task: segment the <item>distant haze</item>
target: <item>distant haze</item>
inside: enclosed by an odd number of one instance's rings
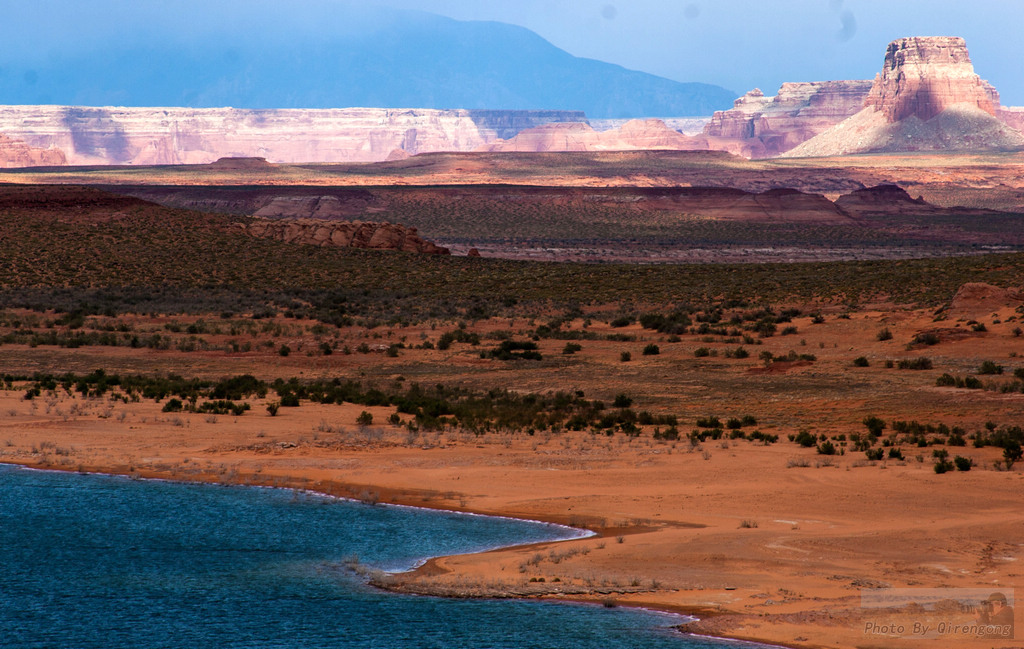
[[[676,80],[714,83],[741,94],[757,86],[771,96],[784,81],[871,79],[881,68],[887,43],[904,36],[960,36],[966,39],[976,71],[1000,90],[1004,105],[1024,105],[1024,37],[1024,0],[385,0],[390,5],[432,11],[461,19],[498,20],[523,25],[576,56],[595,58]]]
[[[0,104],[25,103],[298,107],[361,105],[436,107],[581,109],[594,116],[669,116],[727,107],[732,96],[757,86],[772,95],[783,81],[872,78],[880,68],[887,42],[909,35],[957,35],[966,38],[977,73],[994,84],[1006,105],[1024,105],[1024,79],[1018,63],[1024,59],[1024,42],[1017,33],[1024,22],[1024,0],[398,0],[351,2],[347,0],[89,0],[18,0],[5,6],[0,26]],[[481,23],[460,23],[441,19],[499,21],[534,31]],[[588,58],[625,67],[604,66]],[[657,76],[632,75],[630,69]]]

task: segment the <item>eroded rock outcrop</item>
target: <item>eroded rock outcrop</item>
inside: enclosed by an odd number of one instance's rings
[[[471,151],[503,137],[512,137],[521,130],[553,122],[586,122],[585,114],[575,111],[496,111],[364,108],[255,110],[224,108],[152,108],[41,106],[0,106],[0,132],[33,148],[63,151],[67,164],[208,164],[220,158],[263,158],[272,163],[331,162],[373,162],[404,155],[443,151]]]
[[[898,39],[888,45],[882,72],[876,76],[863,110],[785,153],[785,157],[827,156],[874,152],[932,151],[1010,149],[1024,146],[1024,134],[1006,124],[1007,116],[1000,119],[997,115],[1013,115],[1011,111],[1001,111],[997,91],[974,72],[964,39],[955,37],[914,37]]]
[[[22,141],[17,140],[0,133],[0,168],[14,168],[36,166],[57,166],[66,164],[66,156],[62,150],[54,148],[41,148],[33,147]]]
[[[789,150],[860,111],[872,86],[872,82],[856,80],[797,83],[783,83],[775,97],[768,97],[758,88],[735,100],[733,110],[715,112],[704,131],[710,148],[746,153],[746,157],[761,158],[774,156]]]
[[[241,225],[250,235],[269,238],[289,243],[312,245],[320,247],[344,247],[382,249],[426,254],[449,255],[450,251],[418,236],[416,228],[411,228],[396,224],[354,221],[332,221],[320,219],[271,219],[255,218]]]

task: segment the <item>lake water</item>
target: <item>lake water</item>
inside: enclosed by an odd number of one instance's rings
[[[667,627],[680,621],[676,617],[621,608],[518,601],[458,600],[388,594],[369,587],[342,565],[354,555],[363,563],[387,570],[407,569],[427,557],[572,536],[573,530],[539,523],[385,506],[374,506],[285,490],[186,484],[35,471],[0,464],[0,646],[11,648],[259,648],[263,649],[363,647],[377,649],[458,648],[607,649],[641,647],[647,649],[737,646],[729,643],[686,637]]]

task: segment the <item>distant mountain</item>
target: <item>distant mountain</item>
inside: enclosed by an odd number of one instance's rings
[[[157,106],[267,108],[404,107],[429,108],[582,110],[594,118],[662,117],[704,115],[730,107],[735,94],[715,85],[679,82],[593,60],[574,57],[525,28],[494,22],[465,22],[425,13],[313,0],[303,4],[304,18],[299,20],[291,3],[258,3],[234,5],[248,12],[227,20],[219,3],[184,3],[181,13],[162,26],[159,14],[119,2],[111,16],[119,29],[105,38],[74,31],[55,47],[39,44],[45,55],[8,57],[0,71],[0,103],[99,106]],[[178,3],[152,3],[177,10]],[[317,12],[316,20],[309,21],[309,11]],[[110,4],[110,0],[97,0],[96,5]]]

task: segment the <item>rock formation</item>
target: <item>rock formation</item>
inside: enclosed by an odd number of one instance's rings
[[[512,138],[521,130],[552,122],[585,122],[584,113],[571,111],[502,111],[357,108],[312,110],[244,110],[228,108],[92,108],[57,106],[0,106],[0,134],[22,141],[30,148],[62,151],[68,164],[206,164],[223,157],[264,158],[273,163],[326,162],[373,162],[408,154],[443,151],[471,151],[500,138]]]
[[[225,170],[265,170],[271,168],[271,164],[264,157],[222,157],[211,163],[209,166],[216,169]]]
[[[1024,291],[1019,288],[1003,288],[985,283],[975,282],[963,284],[952,299],[947,309],[949,315],[956,317],[977,318],[988,316],[994,312],[1004,308],[1016,308],[1024,305]]]
[[[889,123],[897,122],[913,116],[925,122],[954,105],[975,107],[993,116],[999,103],[993,87],[975,74],[964,39],[956,37],[914,37],[895,40],[888,45],[882,71],[877,76],[864,105],[880,111]]]
[[[871,152],[1004,149],[1024,146],[1024,134],[1007,125],[1007,119],[1016,115],[1014,111],[1000,111],[998,92],[975,73],[964,40],[956,37],[914,37],[899,39],[889,44],[882,72],[878,74],[866,99],[863,110],[784,154],[788,157],[837,155]],[[996,115],[1005,115],[1001,121]]]
[[[271,219],[255,218],[241,225],[252,236],[271,238],[279,241],[323,247],[344,247],[382,249],[426,254],[447,255],[451,253],[448,249],[436,245],[419,237],[416,229],[394,224],[354,221],[355,222],[317,219]]]
[[[0,133],[0,168],[12,168],[36,166],[57,166],[66,164],[66,157],[63,151],[53,148],[38,148],[30,146],[24,142],[13,139]]]
[[[783,83],[775,97],[766,97],[760,89],[754,89],[736,100],[732,110],[716,112],[703,132],[708,139],[708,148],[724,150],[755,158],[771,157],[789,150],[860,111],[872,85],[872,81],[825,81],[827,82]]]

